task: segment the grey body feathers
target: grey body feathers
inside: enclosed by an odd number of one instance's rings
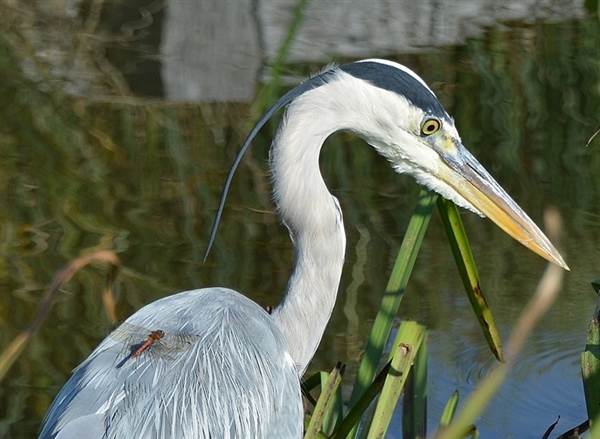
[[[302,412],[299,378],[291,357],[281,354],[287,352],[284,338],[270,316],[254,302],[234,291],[222,288],[212,288],[181,293],[149,304],[128,319],[126,323],[145,328],[148,333],[157,329],[190,340],[189,347],[160,357],[151,346],[137,357],[131,359],[131,348],[109,336],[94,351],[74,372],[55,400],[47,415],[41,438],[90,437],[93,432],[102,432],[103,436],[95,437],[109,439],[142,437],[150,439],[167,438],[299,438],[302,434],[301,426]]]

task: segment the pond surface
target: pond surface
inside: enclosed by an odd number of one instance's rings
[[[320,69],[327,60],[378,56],[393,59],[411,67],[429,83],[454,118],[465,145],[539,225],[546,206],[556,207],[563,216],[562,247],[569,267],[559,299],[537,327],[506,382],[477,423],[482,438],[539,438],[560,415],[556,436],[586,420],[579,361],[596,298],[589,282],[599,278],[600,208],[600,137],[585,145],[600,123],[600,28],[594,2],[532,19],[509,15],[487,23],[465,19],[464,26],[472,30],[454,42],[439,38],[403,51],[359,39],[335,52],[320,35],[313,34],[314,59],[291,47],[290,62],[280,67],[281,78],[270,70],[275,42],[255,45],[268,61],[253,68],[250,103],[245,88],[235,98],[197,95],[192,102],[175,102],[156,64],[160,36],[150,24],[147,31],[135,41],[104,40],[104,51],[87,53],[76,81],[62,66],[66,41],[76,57],[85,51],[78,15],[94,18],[93,4],[70,2],[78,6],[43,37],[41,24],[55,23],[57,12],[39,6],[23,18],[23,9],[8,9],[0,20],[0,91],[2,98],[0,113],[0,308],[2,348],[31,321],[41,297],[57,271],[73,258],[97,249],[113,249],[121,260],[116,311],[121,321],[147,303],[178,291],[216,285],[238,289],[265,307],[279,303],[292,265],[293,249],[273,210],[266,159],[278,119],[264,128],[235,176],[215,246],[206,264],[202,260],[224,178],[233,157],[258,115],[287,88],[271,81],[291,82]],[[348,363],[348,383],[359,360],[420,188],[410,178],[396,175],[383,160],[363,142],[348,134],[336,134],[329,139],[321,155],[321,169],[330,188],[342,205],[348,237],[346,263],[336,309],[309,371],[330,370],[338,360]],[[100,297],[108,269],[100,265],[84,269],[68,284],[42,326],[3,382],[0,407],[0,438],[33,438],[51,401],[71,372],[112,329]],[[398,317],[412,319],[429,326],[429,424],[433,433],[448,397],[457,389],[463,401],[496,363],[465,296],[441,223],[434,214]],[[488,221],[464,211],[463,216],[488,301],[504,341],[529,299],[546,265]],[[116,1],[100,14],[94,35],[107,37],[114,28]],[[159,8],[153,27],[174,19]],[[305,26],[311,27],[320,15],[308,8]],[[399,417],[389,437],[401,437]],[[274,23],[262,35],[279,35]],[[260,19],[274,14],[265,6]],[[127,59],[123,48],[137,48]],[[229,62],[244,67],[244,57]]]

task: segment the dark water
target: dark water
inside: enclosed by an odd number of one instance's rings
[[[0,177],[0,310],[3,348],[27,325],[55,272],[73,258],[96,249],[112,249],[123,263],[118,285],[117,316],[122,320],[145,304],[172,293],[198,287],[224,285],[244,292],[262,305],[274,305],[281,299],[294,254],[285,229],[278,224],[270,200],[270,187],[265,161],[276,122],[264,129],[236,175],[216,244],[206,265],[202,261],[220,190],[231,160],[263,105],[258,97],[253,103],[175,103],[119,94],[115,83],[105,79],[78,98],[64,92],[72,82],[60,79],[32,45],[15,43],[20,27],[5,23],[1,48]],[[596,298],[589,282],[600,277],[597,248],[600,241],[600,138],[587,147],[586,142],[600,123],[600,27],[597,16],[591,14],[574,19],[494,22],[459,45],[424,48],[417,54],[370,53],[391,58],[412,67],[432,86],[456,122],[465,144],[539,225],[544,207],[555,206],[564,218],[563,249],[570,268],[559,299],[534,332],[510,376],[477,424],[483,438],[539,438],[560,415],[559,432],[565,431],[586,419],[578,359]],[[368,146],[346,133],[332,136],[322,154],[321,167],[329,186],[342,205],[348,236],[347,261],[337,306],[310,370],[331,369],[338,359],[348,363],[350,377],[358,361],[419,190],[410,177],[398,177]],[[100,298],[107,270],[99,265],[80,271],[64,290],[43,325],[3,382],[0,409],[0,438],[33,437],[48,406],[73,369],[111,329]],[[429,416],[432,432],[449,395],[459,389],[462,401],[495,364],[466,298],[439,220],[434,216],[399,315],[429,326]],[[514,242],[487,221],[465,212],[463,216],[487,296],[504,341],[535,287],[546,263]],[[321,68],[319,62],[289,64],[284,70],[293,78]],[[147,85],[160,95],[163,86]],[[266,84],[254,84],[261,92]]]

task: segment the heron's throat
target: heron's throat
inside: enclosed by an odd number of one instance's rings
[[[330,133],[314,127],[319,124],[295,123],[293,112],[289,112],[273,143],[271,158],[275,199],[283,221],[288,228],[295,246],[296,260],[284,299],[273,313],[273,317],[286,338],[289,352],[297,366],[299,373],[303,374],[321,339],[335,303],[344,261],[345,239],[341,210],[337,201],[329,192],[319,171],[319,155],[322,144]]]

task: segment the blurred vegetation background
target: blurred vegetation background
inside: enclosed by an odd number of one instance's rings
[[[118,314],[123,319],[146,303],[177,291],[220,284],[243,291],[263,305],[276,305],[286,284],[293,255],[291,245],[272,208],[266,158],[277,120],[263,130],[236,176],[217,241],[206,264],[202,263],[207,239],[226,172],[243,138],[267,103],[259,99],[269,85],[268,64],[264,64],[253,102],[180,103],[161,98],[162,86],[158,72],[161,8],[147,27],[126,26],[139,16],[137,6],[119,1],[56,2],[0,0],[0,340],[4,347],[31,319],[43,291],[59,268],[75,257],[97,249],[112,249],[124,264],[119,280]],[[570,269],[562,296],[516,375],[543,374],[557,365],[567,370],[578,361],[594,299],[588,282],[598,277],[598,244],[600,240],[600,137],[585,145],[600,123],[600,27],[596,2],[587,1],[588,16],[575,19],[492,23],[462,45],[425,48],[419,53],[385,55],[411,67],[431,85],[457,123],[465,144],[539,224],[544,206],[555,205],[564,216],[563,246]],[[419,189],[406,177],[398,178],[374,152],[348,133],[330,137],[320,165],[332,192],[341,200],[349,236],[346,267],[338,305],[313,367],[329,369],[338,359],[352,364],[360,353]],[[99,295],[106,277],[102,266],[79,273],[60,298],[46,322],[0,389],[0,437],[32,437],[53,397],[73,369],[110,330]],[[464,300],[442,227],[436,223],[429,230],[402,313],[433,328],[432,349],[437,362],[432,368],[455,370],[447,386],[467,385],[493,364]],[[497,321],[507,331],[536,282],[545,262],[523,250],[488,222],[466,213],[464,218]],[[322,64],[308,61],[284,65],[283,84],[322,68]],[[552,398],[534,411],[553,420],[564,401]],[[575,409],[564,408],[566,420],[577,418]],[[432,391],[432,412],[439,410]],[[443,388],[445,378],[432,377]]]

